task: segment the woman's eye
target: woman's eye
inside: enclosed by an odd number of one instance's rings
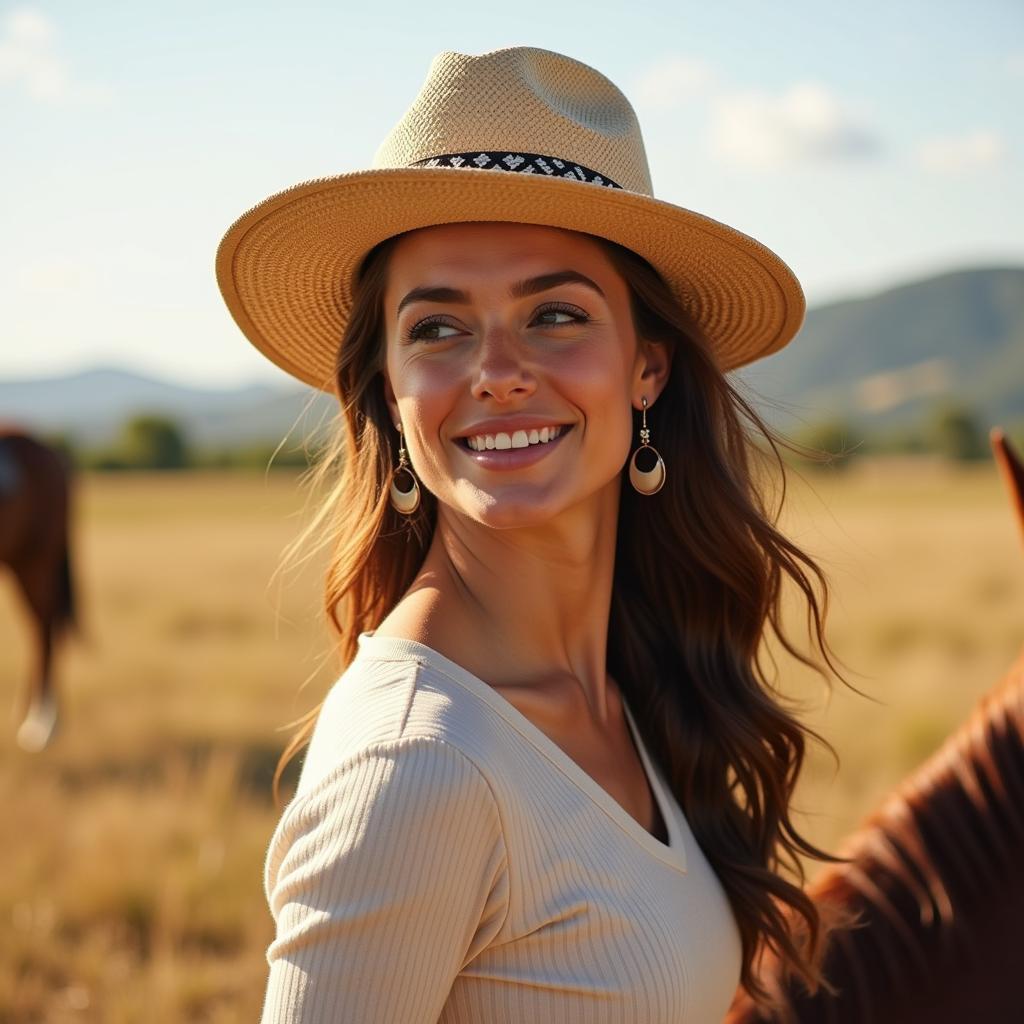
[[[547,320],[546,323],[551,324],[571,322],[578,319],[572,315],[561,310],[547,310],[540,313],[537,318],[539,320],[545,317],[564,317],[568,319],[562,321],[554,320]]]
[[[588,318],[581,310],[553,307],[549,307],[538,312],[535,318],[535,322],[539,321],[550,326],[559,326],[571,323],[584,323]],[[540,320],[547,317],[565,317],[561,320],[554,319]]]
[[[441,335],[432,333],[446,328],[456,334],[459,333],[457,329],[446,323],[435,321],[424,321],[413,326],[409,333],[409,338],[415,340],[424,340],[433,341],[442,340],[451,335]]]

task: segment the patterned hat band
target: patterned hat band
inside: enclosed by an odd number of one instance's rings
[[[495,151],[489,152],[472,151],[465,153],[440,155],[416,161],[408,166],[443,167],[471,167],[531,174],[535,173],[578,180],[605,187],[621,189],[621,185],[591,169],[570,161],[550,156],[520,152]]]

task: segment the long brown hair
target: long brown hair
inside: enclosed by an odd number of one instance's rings
[[[653,438],[669,469],[665,485],[655,498],[638,495],[623,472],[608,646],[608,670],[621,687],[649,749],[665,772],[693,832],[726,891],[743,941],[741,985],[768,1008],[771,996],[755,975],[758,958],[770,947],[810,991],[833,990],[821,972],[827,935],[844,921],[826,919],[802,889],[806,876],[796,851],[822,861],[842,862],[801,838],[789,817],[790,800],[804,761],[806,735],[827,743],[787,711],[764,670],[762,644],[770,628],[788,652],[829,680],[824,666],[794,646],[781,625],[782,586],[787,577],[806,598],[808,631],[829,668],[841,677],[823,632],[829,597],[827,578],[814,561],[774,528],[778,511],[768,507],[770,470],[778,470],[784,499],[786,469],[779,447],[809,453],[770,428],[720,369],[705,336],[651,265],[627,248],[595,236],[628,286],[637,335],[673,345],[672,367],[663,394],[647,416]],[[326,611],[336,634],[342,666],[354,659],[359,632],[374,630],[410,586],[432,542],[437,500],[423,487],[419,511],[409,518],[392,510],[387,493],[399,439],[385,403],[382,374],[385,357],[383,301],[393,237],[377,246],[363,261],[352,313],[338,352],[339,430],[311,474],[316,484],[328,484],[326,497],[297,546],[314,537],[333,546],[326,581]],[[279,761],[273,782],[274,800],[284,766],[310,740],[322,703],[306,714]],[[779,870],[787,862],[799,882],[789,882]]]

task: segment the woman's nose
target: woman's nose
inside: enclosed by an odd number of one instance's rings
[[[536,389],[536,378],[526,363],[526,354],[514,333],[502,328],[494,328],[486,332],[481,343],[471,391],[476,398],[490,397],[500,401],[505,401],[513,397],[526,397]]]

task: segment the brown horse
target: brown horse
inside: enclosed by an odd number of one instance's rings
[[[995,1024],[1024,1021],[1024,653],[1002,681],[979,702],[965,723],[870,815],[837,851],[851,863],[826,868],[807,890],[824,912],[836,908],[859,915],[855,926],[835,932],[824,961],[825,977],[839,992],[833,996],[822,990],[811,997],[797,980],[784,976],[774,955],[765,957],[760,974],[780,1007],[773,1015],[760,1014],[744,991],[738,994],[725,1024],[752,1024],[760,1021],[895,1024],[947,1024],[978,1021]],[[1024,528],[1024,467],[999,429],[992,430],[991,443]]]
[[[10,567],[34,626],[37,654],[36,665],[27,694],[15,713],[24,717],[17,733],[17,743],[25,751],[38,752],[47,746],[56,730],[58,711],[52,672],[54,644],[61,632],[74,624],[74,601],[69,551],[70,466],[61,454],[14,427],[0,427],[0,562]]]

